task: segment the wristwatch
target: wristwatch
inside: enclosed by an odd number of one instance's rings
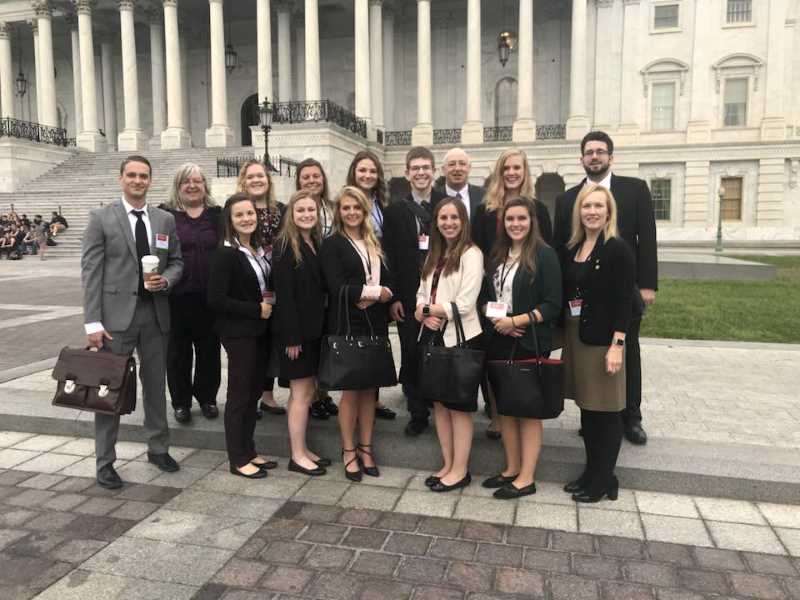
[[[430,316],[430,306],[429,304],[425,304],[423,307],[422,312],[423,316],[428,317]]]
[[[620,338],[614,340],[614,345],[619,346],[624,346],[625,344],[625,340]]]

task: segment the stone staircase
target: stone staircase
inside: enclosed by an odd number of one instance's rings
[[[19,214],[25,213],[30,218],[39,213],[48,221],[53,210],[60,210],[69,223],[69,229],[57,237],[58,246],[48,249],[47,258],[75,258],[80,256],[80,248],[83,232],[87,224],[90,210],[119,198],[120,190],[118,179],[120,163],[130,152],[89,153],[79,152],[70,158],[39,177],[29,182],[16,192],[0,194],[0,212],[9,211],[11,203]],[[198,148],[179,150],[150,150],[142,153],[151,162],[153,169],[153,180],[148,196],[149,202],[156,205],[167,200],[173,177],[180,165],[189,162],[198,163],[210,180],[216,176],[216,160],[218,156],[241,156],[253,154],[253,147],[234,147],[230,148]]]

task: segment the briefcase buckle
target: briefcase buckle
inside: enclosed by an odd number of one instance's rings
[[[69,380],[69,379],[65,381],[64,388],[64,392],[68,394],[70,394],[74,392],[76,387],[75,382],[74,380]]]
[[[108,395],[109,389],[108,385],[102,384],[99,386],[98,397],[103,398],[104,398]]]

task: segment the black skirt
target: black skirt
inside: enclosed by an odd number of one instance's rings
[[[424,398],[427,405],[432,408],[434,402],[438,402],[448,409],[463,412],[477,412],[477,398],[478,390],[476,389],[475,395],[471,402],[464,404],[452,404],[429,398]],[[418,345],[428,345],[443,346],[443,331],[435,331],[423,326]],[[472,349],[484,350],[483,338],[483,334],[480,334],[466,341],[465,346]],[[421,352],[416,354],[421,357]]]
[[[283,387],[289,387],[288,382],[292,380],[305,378],[317,375],[320,361],[320,339],[308,342],[303,342],[301,351],[297,359],[292,360],[287,356],[285,348],[273,347],[273,353],[279,355],[279,385]]]

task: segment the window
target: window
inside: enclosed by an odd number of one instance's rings
[[[722,202],[722,220],[730,220],[741,221],[742,217],[742,201],[743,181],[743,177],[722,177],[720,184],[723,189]]]
[[[656,178],[651,180],[650,186],[653,202],[654,214],[656,220],[671,220],[671,186],[672,180],[667,178]]]
[[[727,0],[726,21],[728,23],[750,23],[752,20],[752,0]]]
[[[651,113],[651,129],[656,130],[669,130],[674,129],[675,97],[675,86],[674,82],[663,82],[661,83],[653,83],[652,88]]]
[[[725,80],[724,101],[724,127],[744,127],[746,123],[747,108],[748,78],[737,78]]]
[[[679,22],[678,18],[679,14],[679,4],[666,4],[664,5],[656,5],[654,8],[654,21],[653,26],[654,30],[679,28]]]

